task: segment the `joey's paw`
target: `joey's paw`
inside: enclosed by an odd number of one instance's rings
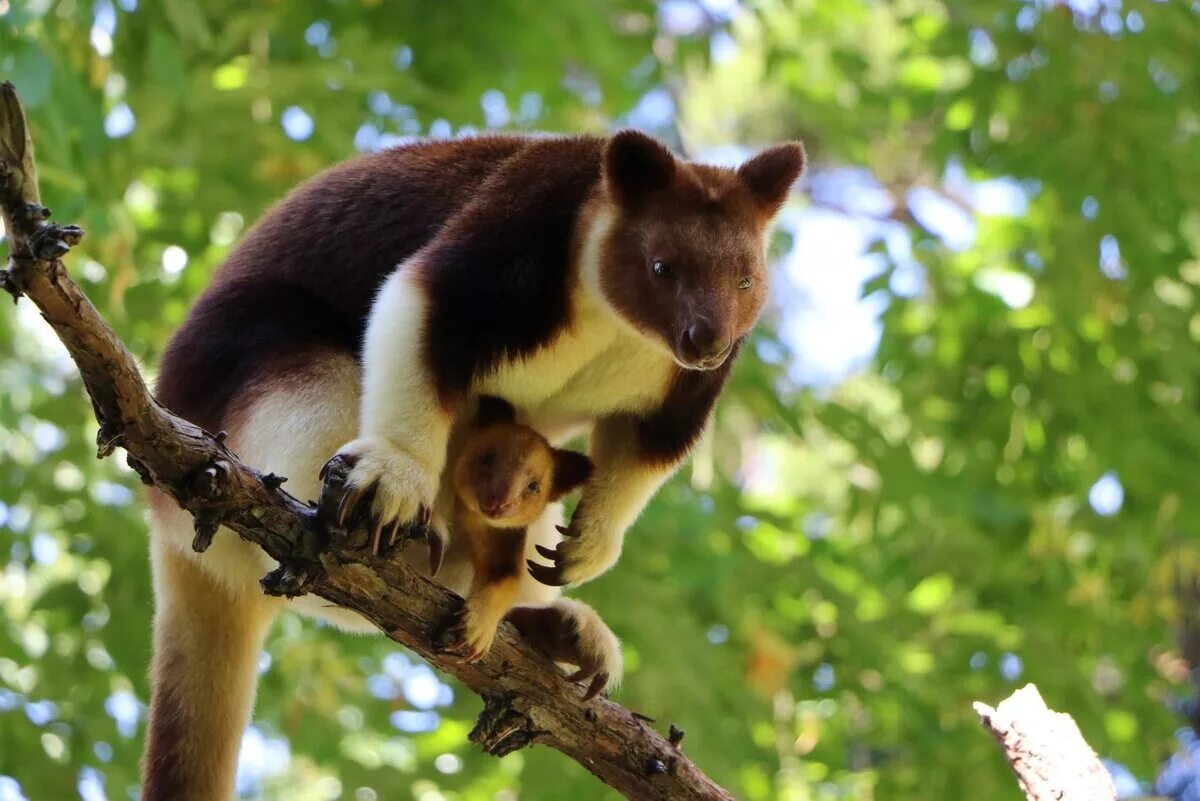
[[[595,611],[583,602],[562,598],[546,606],[518,606],[509,611],[506,617],[518,630],[524,638],[543,651],[556,662],[576,667],[566,677],[568,681],[584,683],[585,687],[584,700],[590,699],[603,691],[606,695],[620,683],[623,671],[623,660],[619,641]]]
[[[434,645],[442,652],[457,656],[468,662],[476,662],[482,659],[490,650],[495,637],[498,625],[496,621],[488,621],[474,609],[468,601],[454,613],[447,626],[434,635]]]
[[[345,445],[323,467],[320,474],[323,484],[317,515],[329,526],[349,530],[365,528],[367,535],[366,547],[376,555],[399,542],[415,538],[426,539],[431,545],[431,565],[433,561],[433,539],[425,532],[429,528],[431,501],[436,488],[436,477],[430,478],[423,467],[406,453],[376,440],[359,439]],[[437,559],[440,564],[440,550]]]
[[[601,531],[580,530],[573,520],[571,527],[557,526],[558,531],[563,535],[563,539],[554,549],[538,545],[535,550],[551,564],[544,564],[531,559],[527,561],[528,571],[533,578],[549,586],[561,586],[586,582],[600,575],[615,563],[620,551],[620,536]]]

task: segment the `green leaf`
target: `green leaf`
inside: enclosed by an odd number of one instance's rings
[[[51,80],[52,63],[49,57],[33,43],[18,44],[12,75],[8,78],[16,87],[22,102],[27,108],[37,108],[46,100]]]
[[[941,573],[925,577],[910,592],[908,598],[908,605],[913,611],[928,615],[934,613],[946,605],[952,596],[954,588],[954,580],[949,574]]]

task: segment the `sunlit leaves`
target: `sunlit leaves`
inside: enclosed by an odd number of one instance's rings
[[[1197,14],[1185,3],[1125,4],[823,0],[646,4],[633,2],[362,4],[0,3],[0,76],[16,81],[34,119],[44,193],[60,219],[82,222],[89,235],[69,265],[151,374],[163,342],[234,242],[286,188],[356,150],[498,126],[597,131],[639,104],[647,119],[681,109],[677,134],[691,150],[803,137],[812,159],[807,201],[865,245],[869,276],[848,293],[878,348],[871,363],[836,385],[810,389],[793,362],[797,330],[824,352],[842,352],[829,330],[796,325],[822,298],[787,294],[748,346],[694,466],[665,488],[631,533],[620,567],[582,590],[626,641],[630,673],[622,701],[688,730],[687,751],[740,798],[975,798],[1015,792],[1011,777],[970,713],[971,699],[995,700],[1026,679],[1075,716],[1094,745],[1148,779],[1178,720],[1162,700],[1182,693],[1187,674],[1171,644],[1172,585],[1200,525],[1198,376],[1200,372],[1200,128]],[[0,773],[18,773],[29,798],[70,797],[79,778],[63,764],[95,766],[114,799],[135,781],[138,745],[123,698],[144,699],[150,584],[134,478],[115,461],[95,462],[91,410],[33,314],[0,314],[0,431],[0,607]],[[480,758],[463,737],[479,702],[462,694],[429,700],[403,690],[412,666],[381,641],[343,637],[287,620],[273,633],[250,750],[268,767],[284,742],[287,767],[262,774],[263,796],[424,797],[602,797],[585,769],[538,749],[497,762]],[[790,236],[809,207],[797,203],[777,252],[780,277],[830,266],[845,238]],[[660,87],[664,64],[682,79]]]

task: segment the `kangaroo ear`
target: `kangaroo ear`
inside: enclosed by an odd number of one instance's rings
[[[792,185],[802,173],[806,162],[804,146],[798,142],[788,142],[767,149],[757,154],[739,168],[738,174],[743,183],[754,196],[766,214],[774,215],[786,199]]]
[[[551,493],[551,501],[557,500],[589,480],[593,471],[592,461],[585,455],[574,451],[553,449],[554,468],[553,485]]]
[[[480,396],[474,422],[478,426],[486,426],[503,422],[515,422],[515,411],[512,405],[502,399],[491,396]]]
[[[674,177],[677,167],[676,159],[669,149],[653,137],[633,129],[626,129],[614,134],[607,143],[604,158],[604,174],[607,185],[620,201],[635,202],[649,193],[667,186]]]

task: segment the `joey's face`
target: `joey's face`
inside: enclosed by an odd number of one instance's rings
[[[456,462],[453,479],[456,493],[471,511],[487,520],[490,525],[502,528],[521,528],[529,525],[538,518],[552,498],[554,471],[553,451],[548,443],[532,429],[512,423],[500,423],[476,430]]]
[[[722,366],[736,343],[750,331],[768,298],[765,243],[768,226],[803,166],[803,150],[796,144],[785,145],[765,151],[737,170],[682,163],[654,140],[636,132],[623,132],[612,138],[605,156],[605,180],[611,220],[598,252],[597,283],[606,302],[629,324],[668,353],[684,369],[709,370]]]

